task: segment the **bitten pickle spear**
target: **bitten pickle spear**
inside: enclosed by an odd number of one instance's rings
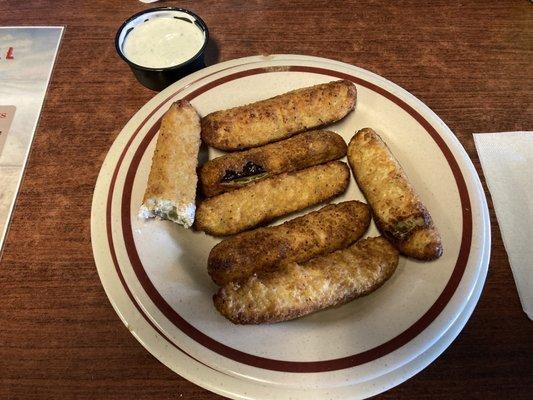
[[[153,157],[147,186],[139,213],[139,217],[146,218],[157,217],[175,222],[188,228],[193,224],[195,216],[195,201],[197,181],[196,169],[200,144],[200,117],[188,101],[181,100],[172,104],[163,117]]]

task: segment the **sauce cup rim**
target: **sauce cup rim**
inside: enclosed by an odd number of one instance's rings
[[[196,14],[190,10],[178,7],[166,6],[158,7],[146,9],[131,16],[122,23],[120,27],[119,27],[115,36],[115,47],[118,54],[121,58],[133,68],[145,71],[152,71],[159,72],[164,71],[177,70],[193,62],[203,54],[209,40],[209,31],[207,26],[203,20]],[[182,63],[170,67],[156,68],[148,67],[137,64],[128,59],[122,50],[119,41],[120,35],[128,23],[145,14],[153,13],[158,11],[179,11],[191,15],[197,21],[204,33],[204,41],[202,46],[196,54]]]

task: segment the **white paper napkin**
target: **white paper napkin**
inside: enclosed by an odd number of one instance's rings
[[[491,194],[498,222],[513,274],[523,308],[529,318],[533,320],[533,132],[503,132],[495,133],[474,134],[474,139],[486,181]]]

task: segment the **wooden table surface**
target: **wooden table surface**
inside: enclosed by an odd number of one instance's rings
[[[66,30],[36,135],[0,265],[0,399],[216,399],[221,398],[179,377],[152,357],[127,330],[113,310],[100,284],[92,254],[90,238],[90,211],[93,188],[106,152],[125,123],[154,93],[138,84],[125,64],[115,54],[114,37],[117,27],[130,15],[149,6],[133,0],[67,1],[5,0],[0,3],[0,25],[66,25]],[[363,67],[387,78],[407,89],[433,109],[457,135],[484,181],[471,133],[532,129],[533,4],[527,0],[435,1],[370,1],[202,1],[162,2],[194,10],[206,21],[212,34],[208,64],[255,54],[292,53],[327,57]],[[523,314],[486,185],[491,214],[493,245],[487,282],[476,310],[460,336],[434,363],[410,380],[377,397],[385,399],[439,398],[488,399],[529,399],[533,390],[533,323]]]

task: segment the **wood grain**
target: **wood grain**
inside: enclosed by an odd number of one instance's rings
[[[184,380],[162,365],[137,342],[120,321],[108,301],[97,276],[90,244],[90,208],[94,184],[104,156],[123,125],[154,93],[138,84],[124,63],[116,56],[113,42],[116,29],[124,19],[148,6],[136,1],[73,1],[6,0],[0,3],[0,25],[67,25],[0,265],[0,399],[216,399],[221,398]],[[211,29],[212,39],[207,60],[211,63],[254,54],[295,53],[329,57],[371,70],[406,88],[431,107],[453,130],[482,174],[471,133],[533,129],[533,5],[527,0],[429,1],[311,1],[185,1],[164,3],[188,8],[201,15]],[[490,269],[482,297],[470,321],[453,345],[427,369],[403,384],[377,397],[383,399],[471,399],[530,398],[533,381],[533,324],[522,311],[493,210],[490,203],[493,241]]]

